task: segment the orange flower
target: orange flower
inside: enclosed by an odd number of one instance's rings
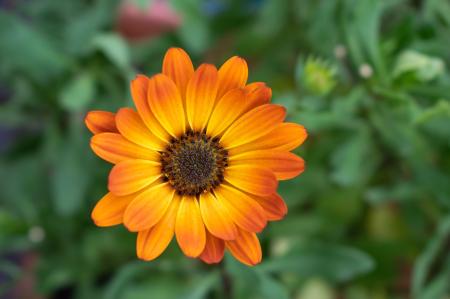
[[[248,69],[244,58],[232,57],[217,70],[213,65],[203,64],[195,70],[189,57],[181,48],[170,48],[166,54],[163,62],[162,73],[149,77],[138,75],[131,83],[131,92],[137,111],[131,108],[122,108],[115,115],[109,112],[93,111],[88,113],[85,122],[94,135],[91,140],[91,148],[100,157],[114,165],[109,176],[108,193],[98,202],[92,213],[93,220],[99,226],[111,226],[123,223],[128,230],[138,233],[137,242],[137,256],[144,260],[154,260],[164,251],[174,236],[185,256],[200,259],[207,263],[219,263],[222,259],[226,248],[234,257],[246,265],[255,265],[261,261],[262,253],[256,233],[261,232],[269,221],[281,220],[288,211],[283,199],[276,193],[279,180],[287,180],[299,175],[304,169],[304,160],[289,151],[299,146],[307,136],[305,129],[300,125],[284,122],[286,112],[283,107],[270,103],[271,89],[261,82],[247,84]]]

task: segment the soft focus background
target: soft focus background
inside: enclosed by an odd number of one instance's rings
[[[0,299],[56,299],[233,298],[294,299],[449,299],[450,277],[450,2],[446,0],[411,1],[343,0],[252,0],[240,1],[210,0],[68,1],[46,0],[1,0],[0,16]],[[251,81],[264,81],[273,88],[273,102],[288,106],[289,120],[303,124],[309,130],[309,138],[297,152],[307,160],[307,171],[295,180],[281,183],[280,190],[290,209],[284,221],[271,223],[260,236],[264,252],[263,264],[253,268],[244,267],[228,256],[221,265],[211,266],[183,257],[175,243],[155,262],[142,262],[135,258],[135,236],[121,227],[101,229],[94,226],[89,215],[95,203],[105,192],[109,166],[89,150],[89,134],[82,121],[86,111],[92,109],[115,110],[122,106],[131,106],[129,83],[136,73],[153,74],[160,71],[164,53],[170,46],[180,46],[188,51],[196,64],[205,61],[219,65],[230,56],[239,55],[248,60]]]

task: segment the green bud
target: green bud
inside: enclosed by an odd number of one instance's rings
[[[300,62],[298,73],[301,84],[305,88],[310,92],[316,95],[326,95],[335,87],[336,83],[336,67],[327,61],[323,60],[319,58],[309,57],[303,65]]]
[[[444,62],[440,58],[429,56],[413,50],[407,50],[400,54],[397,60],[393,73],[395,78],[398,78],[404,75],[411,74],[418,80],[422,82],[427,82],[437,78],[443,74],[445,70]]]

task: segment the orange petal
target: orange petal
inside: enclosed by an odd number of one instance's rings
[[[107,161],[114,164],[118,163],[125,160],[134,159],[140,159],[156,161],[160,161],[160,156],[157,152],[147,148],[144,148],[129,141],[125,139],[122,135],[115,133],[99,133],[101,134],[94,135],[91,139],[90,145],[92,149],[98,156]]]
[[[157,137],[149,130],[140,117],[133,109],[129,108],[123,108],[118,111],[116,117],[117,127],[120,133],[127,139],[141,146],[155,150],[160,151],[164,150],[167,144],[166,142]]]
[[[258,239],[255,233],[251,233],[240,229],[239,232],[239,236],[234,240],[225,242],[226,247],[231,253],[234,257],[242,263],[249,266],[253,266],[261,262],[262,258],[262,253],[260,244]]]
[[[183,196],[178,212],[175,229],[177,242],[185,255],[189,257],[198,257],[204,250],[206,242],[206,236],[205,229],[201,215],[198,202],[196,198],[192,196]]]
[[[141,231],[138,233],[137,244],[136,243],[137,256],[141,259],[148,261],[152,260],[160,256],[165,249],[166,249],[173,237],[177,214],[180,201],[181,198],[177,195],[175,195],[169,207],[164,215],[158,223],[149,230]]]
[[[91,217],[96,225],[101,227],[118,225],[122,223],[124,213],[126,208],[130,202],[134,199],[135,195],[132,195],[120,197],[116,196],[111,193],[107,193],[105,196],[98,201],[91,214]]]
[[[247,81],[248,75],[248,67],[246,62],[243,58],[236,56],[229,58],[220,68],[219,71],[219,88],[217,96],[220,97],[224,95],[228,91],[232,89],[237,88],[244,87]]]
[[[105,111],[91,111],[87,113],[85,119],[85,123],[88,129],[94,134],[105,132],[117,132],[114,113],[109,112]]]
[[[218,102],[214,108],[207,126],[207,134],[210,136],[218,136],[224,131],[236,120],[238,116],[242,114],[245,104],[245,92],[241,89],[233,89],[226,93]]]
[[[245,152],[241,154],[229,156],[230,166],[237,165],[246,165],[247,168],[257,167],[263,165],[273,171],[278,180],[285,180],[290,179],[298,175],[304,171],[304,160],[292,153],[284,151],[266,150],[256,150],[258,151]]]
[[[130,203],[125,212],[124,217],[124,225],[131,231],[141,231],[146,230],[158,223],[167,210],[174,196],[175,190],[167,183],[163,183],[149,188],[142,192]]]
[[[227,210],[220,201],[216,199],[212,193],[208,192],[200,195],[200,208],[202,216],[204,222],[206,227],[210,233],[219,238],[226,240],[230,240],[235,238],[237,233],[236,228]]]
[[[163,62],[162,73],[172,79],[172,80],[177,86],[182,96],[185,94],[187,85],[194,72],[194,68],[190,58],[188,54],[184,50],[180,48],[170,48],[166,53]]]
[[[286,109],[282,106],[270,104],[259,106],[243,115],[232,124],[225,132],[221,139],[222,144],[228,149],[250,142],[266,134],[277,127],[277,125],[284,120],[286,113]]]
[[[110,172],[108,186],[109,191],[118,196],[122,196],[134,193],[148,186],[157,180],[161,175],[161,166],[160,162],[157,162],[145,160],[126,160],[115,165]]]
[[[244,144],[240,146],[230,149],[229,154],[230,156],[239,154],[244,152],[258,150],[268,149],[272,150],[287,151],[293,150],[303,143],[307,136],[307,132],[303,126],[293,123],[280,123],[275,129],[255,140],[249,143]]]
[[[217,199],[224,205],[233,221],[240,227],[248,231],[259,232],[263,230],[267,223],[267,220],[263,208],[253,199],[247,195],[233,187],[223,184],[214,190]]]
[[[202,253],[199,258],[203,261],[208,264],[211,264],[218,263],[223,259],[225,246],[224,241],[220,239],[215,237],[209,233],[207,231],[206,236],[206,243],[204,251]]]
[[[265,212],[266,216],[269,221],[274,221],[281,220],[287,213],[287,207],[284,201],[281,197],[281,196],[275,193],[266,197],[252,196],[253,200],[254,199],[262,206]]]
[[[243,165],[234,165],[226,168],[224,177],[227,182],[244,191],[253,194],[263,196],[271,194],[275,192],[278,185],[278,183],[274,174],[270,169],[264,168],[260,166],[254,166],[250,167]]]
[[[267,87],[264,83],[260,82],[256,82],[250,84],[245,87],[246,95],[246,105],[244,110],[245,112],[262,105],[267,104],[269,103],[272,96],[272,92],[271,88]]]
[[[185,131],[185,116],[182,99],[176,86],[170,78],[162,74],[157,74],[149,79],[148,88],[148,102],[152,112],[156,118],[168,132],[171,135],[176,138],[183,134]]]
[[[143,75],[138,75],[135,79],[131,81],[131,91],[133,100],[137,109],[138,113],[145,124],[153,134],[162,140],[168,142],[170,139],[168,132],[163,128],[159,122],[155,117],[152,112],[148,103],[147,96],[148,98],[148,88],[149,78]]]
[[[206,127],[214,105],[216,97],[218,85],[218,75],[215,66],[208,64],[202,64],[195,72],[188,84],[186,92],[186,108],[187,118],[191,128],[195,131],[201,131]]]

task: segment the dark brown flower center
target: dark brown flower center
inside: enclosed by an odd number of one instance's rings
[[[220,146],[218,138],[209,138],[205,133],[189,131],[177,139],[173,139],[164,152],[161,153],[162,165],[162,170],[166,179],[180,195],[198,195],[203,192],[212,190],[223,182],[223,175],[225,168],[228,164],[228,154],[226,150]]]

